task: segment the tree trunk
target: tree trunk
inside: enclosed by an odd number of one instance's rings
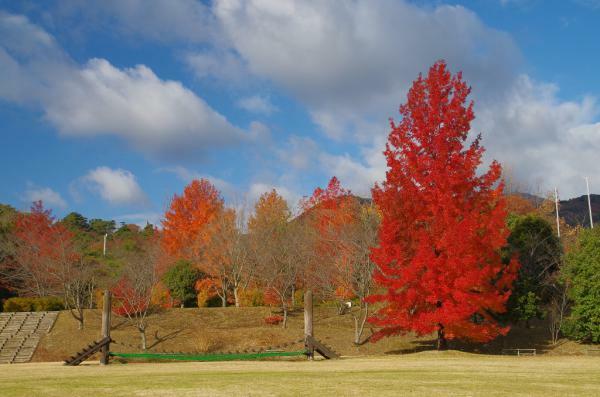
[[[238,292],[238,287],[236,286],[235,285],[233,289],[235,304],[235,306],[239,308],[240,306],[240,304]]]
[[[78,323],[78,329],[81,330],[84,328],[84,317],[83,306],[79,296],[75,295],[74,304],[73,306],[68,298],[69,291],[67,288],[66,296],[64,298],[65,308],[69,309],[72,316]]]
[[[448,349],[447,340],[445,337],[444,327],[442,324],[438,324],[437,341],[437,350],[439,351],[446,350]]]
[[[361,344],[361,340],[369,310],[368,303],[364,302],[364,307],[361,307],[359,311],[358,316],[354,316],[355,326],[355,337],[354,342],[357,346]]]
[[[89,309],[93,309],[94,307],[94,288],[92,287],[90,287],[89,294],[89,298],[88,307]]]
[[[138,326],[138,330],[140,333],[142,348],[142,350],[146,351],[147,347],[146,336],[145,332],[145,328],[139,327]]]
[[[77,315],[74,309],[71,309],[70,311],[73,317],[78,323],[78,329],[81,330],[84,328],[84,318],[83,309],[79,308],[77,310],[78,314]]]
[[[283,318],[282,327],[285,328],[287,327],[287,324],[288,310],[286,305],[284,305],[283,310],[283,314],[284,314]]]
[[[78,322],[78,328],[79,330],[83,330],[84,326],[84,319],[83,310],[81,309],[79,309],[79,316],[77,317],[76,318]]]

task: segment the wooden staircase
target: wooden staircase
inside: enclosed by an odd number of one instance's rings
[[[340,355],[331,348],[318,340],[311,336],[306,336],[305,343],[308,352],[316,351],[317,352],[326,359],[335,359],[340,358]]]
[[[108,344],[113,340],[108,336],[97,342],[95,341],[84,349],[68,359],[65,360],[65,365],[74,366],[78,365],[89,358],[94,354],[102,349],[106,345]]]
[[[15,313],[0,313],[0,364],[5,363],[22,363],[30,361],[39,343],[40,337],[49,332],[54,324],[59,312],[17,312]]]

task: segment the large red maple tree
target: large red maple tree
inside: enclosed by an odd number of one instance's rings
[[[384,293],[370,297],[372,301],[384,304],[370,321],[381,327],[372,340],[412,331],[419,335],[437,332],[437,349],[447,348],[447,340],[456,338],[484,342],[506,333],[509,329],[499,325],[493,314],[503,312],[518,265],[515,260],[503,265],[499,251],[506,243],[508,232],[505,222],[506,210],[500,164],[494,161],[484,173],[478,173],[484,149],[478,136],[469,144],[470,123],[474,119],[473,102],[466,103],[471,88],[463,81],[461,73],[452,75],[443,61],[438,61],[430,69],[426,78],[420,75],[409,90],[406,103],[400,107],[401,120],[397,125],[393,120],[385,152],[388,168],[385,181],[373,189],[373,197],[382,214],[382,223],[379,233],[380,245],[372,250],[372,258],[377,265],[374,278]]]

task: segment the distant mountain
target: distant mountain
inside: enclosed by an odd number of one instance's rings
[[[587,195],[582,195],[582,196],[568,200],[561,200],[559,207],[559,214],[570,226],[581,225],[588,228],[590,224],[589,219],[589,213]],[[592,210],[592,214],[594,225],[598,225],[600,228],[600,195],[592,194],[590,198]]]
[[[589,212],[588,208],[587,195],[582,195],[580,197],[559,201],[559,213],[561,218],[564,218],[565,222],[571,226],[581,225],[585,227],[589,227]],[[594,224],[600,226],[600,195],[595,194],[591,194],[590,197],[592,209],[592,213]],[[535,207],[539,206],[544,199],[538,196],[532,194],[519,192],[518,195],[530,201]]]

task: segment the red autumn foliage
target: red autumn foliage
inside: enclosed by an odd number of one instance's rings
[[[374,187],[373,198],[383,214],[379,233],[380,245],[372,250],[372,258],[377,265],[375,280],[386,292],[371,297],[371,301],[385,304],[370,321],[383,328],[372,339],[412,331],[420,335],[438,331],[438,348],[445,348],[447,339],[458,338],[479,341],[489,341],[509,330],[497,323],[491,313],[503,312],[519,264],[514,259],[506,266],[501,261],[500,250],[505,244],[509,232],[505,223],[507,213],[502,182],[498,183],[502,168],[495,160],[484,174],[476,174],[483,152],[479,135],[468,147],[466,141],[474,115],[472,103],[465,105],[470,89],[462,79],[461,72],[453,77],[441,60],[432,66],[427,77],[419,76],[408,93],[408,101],[400,107],[402,119],[398,125],[391,120],[391,130],[385,152],[388,169],[383,185]]]
[[[139,290],[135,288],[130,280],[126,277],[122,277],[111,290],[115,300],[115,302],[112,309],[115,314],[126,317],[147,311],[150,303],[150,299],[145,290]]]
[[[5,269],[0,269],[12,278],[19,293],[25,296],[63,295],[64,287],[74,276],[75,266],[81,259],[81,255],[76,249],[74,241],[74,234],[61,223],[55,222],[50,210],[44,209],[42,202],[38,201],[32,204],[30,213],[18,213],[15,219],[13,234],[14,251],[11,259],[2,265]]]

